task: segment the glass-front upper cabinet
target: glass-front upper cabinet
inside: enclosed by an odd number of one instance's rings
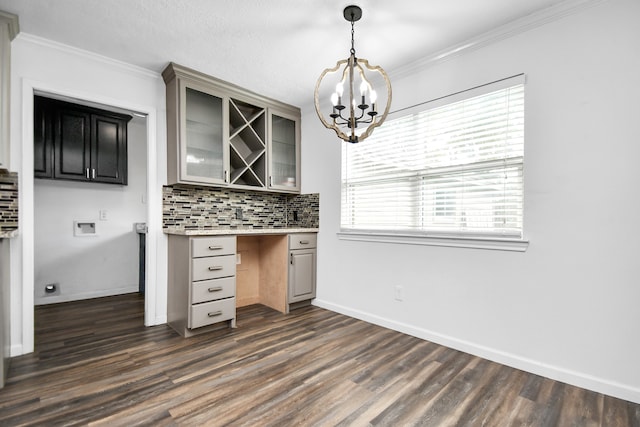
[[[294,193],[300,193],[300,128],[301,114],[299,108],[262,96],[189,68],[170,63],[162,73],[166,88],[167,114],[167,181],[169,185],[181,183],[249,190]]]
[[[165,69],[162,74],[166,86],[167,114],[167,181],[169,185],[180,183],[219,186],[227,186],[229,181],[229,149],[227,141],[228,129],[228,94],[224,89],[208,83],[207,76],[190,69],[171,63]]]
[[[181,181],[213,183],[223,184],[228,182],[228,148],[225,143],[226,121],[226,100],[209,92],[202,88],[197,88],[182,82],[180,90],[183,96],[180,104],[185,114],[181,115],[181,139],[184,143],[180,146],[181,154],[180,177]]]
[[[270,121],[269,154],[269,188],[282,191],[300,192],[300,120],[299,116],[278,111],[270,111]]]

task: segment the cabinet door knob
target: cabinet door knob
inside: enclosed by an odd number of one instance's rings
[[[221,287],[210,287],[209,289],[208,287],[208,292],[216,292],[221,291],[224,289]]]
[[[210,312],[208,313],[208,317],[214,317],[222,315],[222,311],[218,310],[220,311]]]
[[[212,266],[208,267],[208,270],[211,271],[216,271],[221,270],[225,267],[221,266]]]

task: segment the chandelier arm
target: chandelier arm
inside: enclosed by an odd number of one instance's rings
[[[343,120],[343,122],[339,124],[341,125],[345,125],[349,123],[349,119],[342,116],[341,112],[339,115],[339,118]]]
[[[336,116],[336,119],[334,119],[334,122],[339,125],[346,125],[349,123],[347,118],[343,117],[340,113],[337,118]],[[342,122],[337,121],[338,118],[342,119]]]
[[[350,117],[348,118],[343,117],[340,113],[339,113],[334,122],[338,124],[339,125],[347,125],[351,123]],[[355,118],[355,122],[356,124],[363,123],[370,123],[370,121],[363,121],[359,120],[364,116],[364,110],[361,115],[358,117],[353,117]],[[338,118],[339,118],[343,120],[342,124],[336,120]]]

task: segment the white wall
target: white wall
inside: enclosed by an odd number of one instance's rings
[[[146,120],[134,117],[128,124],[128,186],[119,185],[40,179],[34,180],[35,232],[35,284],[34,293],[36,305],[98,297],[138,291],[138,236],[134,228],[134,222],[146,222],[147,155],[146,150]],[[78,220],[94,222],[96,226],[96,236],[74,236],[73,223]],[[43,287],[54,282],[59,290],[57,294],[46,294]],[[100,220],[99,211],[106,211],[106,220]]]
[[[342,241],[338,239],[340,198],[340,140],[321,126],[312,108],[305,108],[303,116],[303,191],[322,194],[318,262],[318,296],[316,304],[539,374],[640,403],[640,261],[640,228],[637,223],[640,200],[640,110],[637,103],[640,98],[640,28],[637,24],[640,8],[638,0],[610,0],[522,33],[430,65],[394,81],[394,110],[519,73],[526,72],[525,235],[531,244],[525,253],[472,249]],[[394,301],[394,284],[403,284],[405,293],[403,302]]]
[[[159,74],[22,33],[12,42],[11,123],[11,168],[19,173],[20,203],[20,235],[11,241],[11,332],[12,356],[33,351],[33,316],[35,271],[34,258],[34,195],[33,162],[33,90],[61,95],[140,112],[147,114],[146,143],[148,149],[147,168],[147,222],[149,229],[147,236],[147,287],[145,309],[145,325],[166,323],[166,240],[161,227],[162,213],[161,185],[166,182],[166,114],[164,82]],[[118,211],[112,211],[113,225],[117,220]],[[88,215],[96,215],[94,208]]]

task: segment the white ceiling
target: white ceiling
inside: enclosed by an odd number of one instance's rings
[[[368,59],[371,64],[381,66],[393,77],[394,70],[513,21],[563,2],[559,0],[357,0],[351,1],[305,0],[0,0],[0,9],[18,15],[21,32],[38,36],[159,72],[171,61],[190,67],[262,94],[299,106],[311,103],[316,80],[323,69],[348,56],[350,45],[350,24],[342,16],[343,7],[356,3],[363,8],[363,18],[355,24],[355,45],[357,56]]]

